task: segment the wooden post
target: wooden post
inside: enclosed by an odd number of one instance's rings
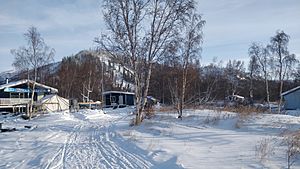
[[[27,104],[26,107],[26,114],[29,118],[29,104]]]

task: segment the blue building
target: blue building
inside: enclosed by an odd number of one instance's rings
[[[287,110],[293,110],[300,109],[300,86],[299,86],[295,88],[294,88],[283,93],[282,94],[282,95],[284,99],[284,108]]]
[[[8,82],[5,84],[0,85],[0,111],[13,111],[14,108],[25,108],[27,104],[31,101],[32,93],[35,92],[33,100],[36,102],[45,96],[50,94],[54,94],[59,93],[57,89],[46,85],[35,82],[35,87],[34,92],[32,89],[34,82],[30,80],[24,79],[25,80],[21,80],[12,82]]]

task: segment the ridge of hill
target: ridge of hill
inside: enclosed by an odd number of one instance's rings
[[[76,54],[69,57],[74,57],[83,58],[88,55],[91,55],[99,59],[104,65],[105,69],[104,71],[113,75],[112,81],[113,81],[115,86],[117,86],[121,88],[126,88],[132,90],[134,90],[134,86],[131,81],[123,77],[126,76],[132,77],[133,73],[131,69],[121,64],[107,54],[103,52],[99,52],[92,50],[81,50]],[[0,84],[2,84],[6,83],[6,80],[10,81],[14,81],[22,79],[27,78],[27,71],[22,71],[22,72],[14,70],[7,70],[9,71],[0,72]],[[58,61],[39,68],[39,71],[46,71],[50,74],[54,74],[58,72],[62,65],[62,61]]]

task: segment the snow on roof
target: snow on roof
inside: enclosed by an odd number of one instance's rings
[[[232,95],[232,96],[237,98],[244,99],[244,97],[239,95]]]
[[[131,92],[117,91],[105,91],[107,92],[103,92],[102,95],[113,93],[117,93],[124,94],[134,95],[135,94]]]
[[[51,95],[47,95],[40,99],[39,102],[44,102],[44,101],[56,96],[55,94],[49,94]]]
[[[57,101],[61,101],[62,100],[66,102],[69,102],[69,100],[60,96],[59,96],[56,94],[49,94],[51,95],[47,95],[40,99],[39,102],[41,103],[45,102],[50,99],[55,97],[57,100]]]
[[[284,96],[291,93],[296,91],[300,89],[300,86],[296,87],[287,91],[282,93],[281,95]]]
[[[8,87],[11,87],[27,83],[29,83],[33,84],[34,82],[34,81],[26,79],[24,79],[22,80],[16,81],[7,83],[7,84],[0,85],[0,90],[4,89]],[[58,93],[58,89],[42,84],[41,84],[37,82],[36,83],[35,82],[36,86],[42,87],[47,89],[51,89],[52,92],[57,93]]]

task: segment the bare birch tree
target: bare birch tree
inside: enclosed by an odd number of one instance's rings
[[[173,36],[178,25],[189,11],[194,8],[195,5],[193,0],[123,0],[105,0],[103,7],[104,18],[108,31],[100,38],[95,40],[100,44],[100,47],[104,49],[112,55],[120,60],[124,64],[132,69],[134,78],[136,103],[136,125],[141,122],[143,117],[142,113],[146,103],[153,64],[162,57],[165,51],[165,46]]]
[[[266,98],[269,109],[270,107],[270,100],[269,85],[268,80],[269,72],[268,74],[269,68],[269,64],[268,64],[270,59],[268,58],[270,57],[269,53],[268,48],[265,48],[261,45],[257,43],[252,43],[248,51],[250,57],[252,58],[256,58],[257,62],[258,62],[259,66],[257,67],[260,72],[261,72],[264,79],[266,95]]]
[[[240,83],[243,79],[244,81],[244,68],[245,70],[244,66],[244,62],[239,60],[229,60],[227,64],[226,65],[224,72],[228,81],[229,85],[229,93],[232,95],[236,95],[237,93],[237,89],[240,87],[241,83]]]
[[[213,60],[213,62],[206,66],[202,68],[203,76],[202,75],[203,84],[199,85],[202,86],[206,86],[206,90],[204,91],[200,97],[199,104],[206,103],[215,99],[216,96],[212,94],[216,92],[218,87],[217,87],[219,82],[222,77],[223,76],[221,67],[222,65],[222,61],[221,61],[217,63],[217,59],[216,56]]]
[[[294,54],[290,54],[288,50],[288,45],[290,37],[291,36],[287,35],[284,31],[277,31],[275,36],[271,37],[271,41],[270,48],[273,55],[275,64],[276,72],[278,75],[278,79],[280,83],[279,90],[280,98],[278,107],[278,111],[280,114],[281,110],[282,102],[283,98],[282,96],[284,81],[285,79],[288,75],[288,70],[290,70],[294,66],[297,61],[297,60]]]
[[[12,49],[11,52],[15,57],[14,59],[13,66],[18,70],[23,71],[27,70],[29,74],[29,70],[33,70],[34,73],[33,78],[34,82],[32,88],[31,102],[30,106],[29,115],[30,119],[32,117],[33,105],[32,105],[34,97],[34,94],[35,84],[38,79],[38,68],[48,64],[52,61],[55,53],[54,49],[47,46],[40,34],[37,30],[37,28],[32,26],[27,31],[24,35],[25,39],[27,42],[27,46],[20,47],[19,49]]]
[[[256,56],[257,55],[252,55],[252,53],[250,50],[249,53],[250,59],[248,68],[250,75],[249,73],[250,79],[250,85],[249,94],[250,100],[250,104],[253,105],[254,99],[253,100],[254,95],[253,93],[254,89],[253,82],[254,78],[258,76],[259,72],[259,68],[260,66],[258,62],[258,60]]]
[[[269,82],[269,78],[272,65],[273,60],[270,55],[270,46],[264,47],[261,44],[257,43],[252,43],[248,51],[250,56],[256,57],[259,64],[259,69],[264,79],[266,95],[266,99],[269,109],[270,110],[271,110],[270,103],[270,95]]]
[[[175,75],[179,77],[181,82],[174,84],[178,87],[173,87],[173,93],[175,92],[177,93],[172,95],[177,97],[174,99],[177,111],[178,111],[178,118],[182,118],[182,113],[184,106],[186,98],[186,89],[189,83],[188,80],[188,74],[189,70],[194,63],[200,56],[201,46],[203,38],[203,34],[202,29],[205,23],[201,16],[193,12],[187,16],[186,20],[182,24],[182,28],[178,30],[182,33],[180,33],[176,36],[173,43],[170,43],[169,49],[171,57],[176,57],[176,61],[178,66],[178,73]]]

